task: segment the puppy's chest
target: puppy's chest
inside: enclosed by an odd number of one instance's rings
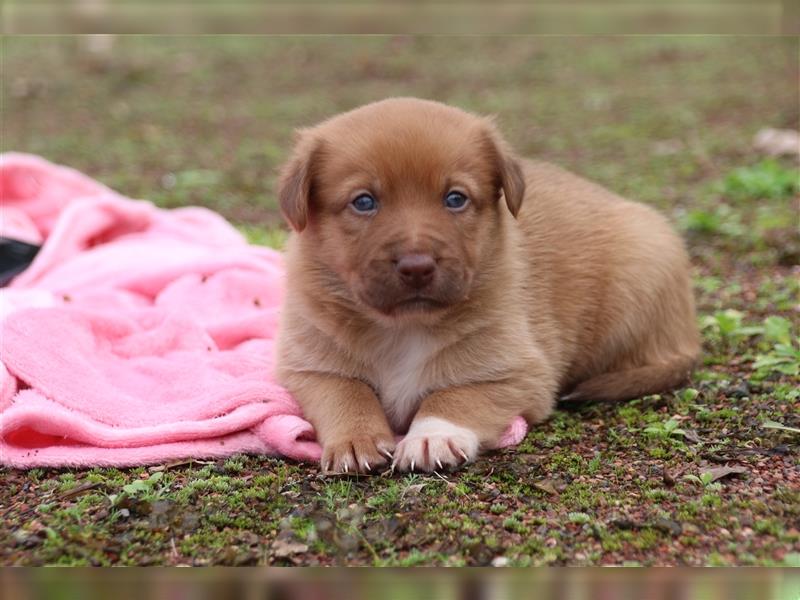
[[[392,427],[398,430],[403,430],[408,426],[423,397],[435,384],[433,362],[439,350],[439,345],[436,339],[424,332],[412,330],[405,332],[400,332],[382,339],[372,348],[370,380],[375,387],[382,405]]]

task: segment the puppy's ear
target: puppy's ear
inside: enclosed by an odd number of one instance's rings
[[[308,130],[298,130],[295,137],[295,146],[291,156],[281,169],[278,181],[278,196],[280,209],[285,219],[295,231],[300,232],[305,228],[308,222],[311,191],[312,193],[312,171],[314,161],[318,153],[319,143]]]
[[[484,141],[488,144],[489,152],[494,165],[495,173],[504,196],[508,209],[516,219],[524,197],[525,187],[524,175],[518,160],[515,156],[509,145],[502,137],[494,123],[494,119],[488,116],[485,120]]]
[[[516,219],[524,197],[525,187],[524,175],[521,167],[517,159],[509,154],[505,154],[502,161],[501,172],[502,187],[508,209]]]

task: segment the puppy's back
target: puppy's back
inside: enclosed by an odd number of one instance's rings
[[[524,160],[526,195],[519,217],[528,288],[532,292],[526,300],[530,306],[530,318],[542,344],[555,359],[564,374],[561,384],[564,388],[598,374],[672,359],[676,355],[696,357],[699,350],[688,258],[682,241],[662,215],[650,207],[626,200],[604,188],[548,163]]]

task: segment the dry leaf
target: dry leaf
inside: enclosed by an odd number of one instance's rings
[[[401,498],[406,496],[405,495],[409,493],[413,494],[417,494],[428,484],[424,483],[417,484],[413,484],[406,487],[401,494]]]
[[[554,486],[553,481],[545,479],[538,482],[534,482],[534,487],[548,494],[553,495],[558,495],[558,493]]]
[[[684,438],[693,443],[700,443],[702,441],[696,431],[691,429],[684,429],[683,432]]]
[[[708,473],[711,477],[709,483],[713,482],[717,480],[731,475],[748,473],[748,469],[741,466],[725,466],[704,470],[702,474]]]
[[[276,539],[271,546],[273,556],[281,558],[285,558],[297,554],[308,552],[308,545],[294,541],[281,539]]]
[[[88,482],[80,485],[76,487],[61,493],[58,496],[59,500],[64,500],[71,499],[96,488],[100,487],[100,483],[96,482]]]
[[[776,429],[796,433],[800,433],[800,428],[786,426],[778,422],[771,420],[766,420],[760,425],[764,428],[771,429]]]

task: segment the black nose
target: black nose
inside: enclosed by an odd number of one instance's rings
[[[432,256],[425,254],[410,254],[400,257],[395,263],[395,267],[404,283],[411,287],[418,288],[422,288],[429,284],[432,280],[436,269],[436,262]]]

